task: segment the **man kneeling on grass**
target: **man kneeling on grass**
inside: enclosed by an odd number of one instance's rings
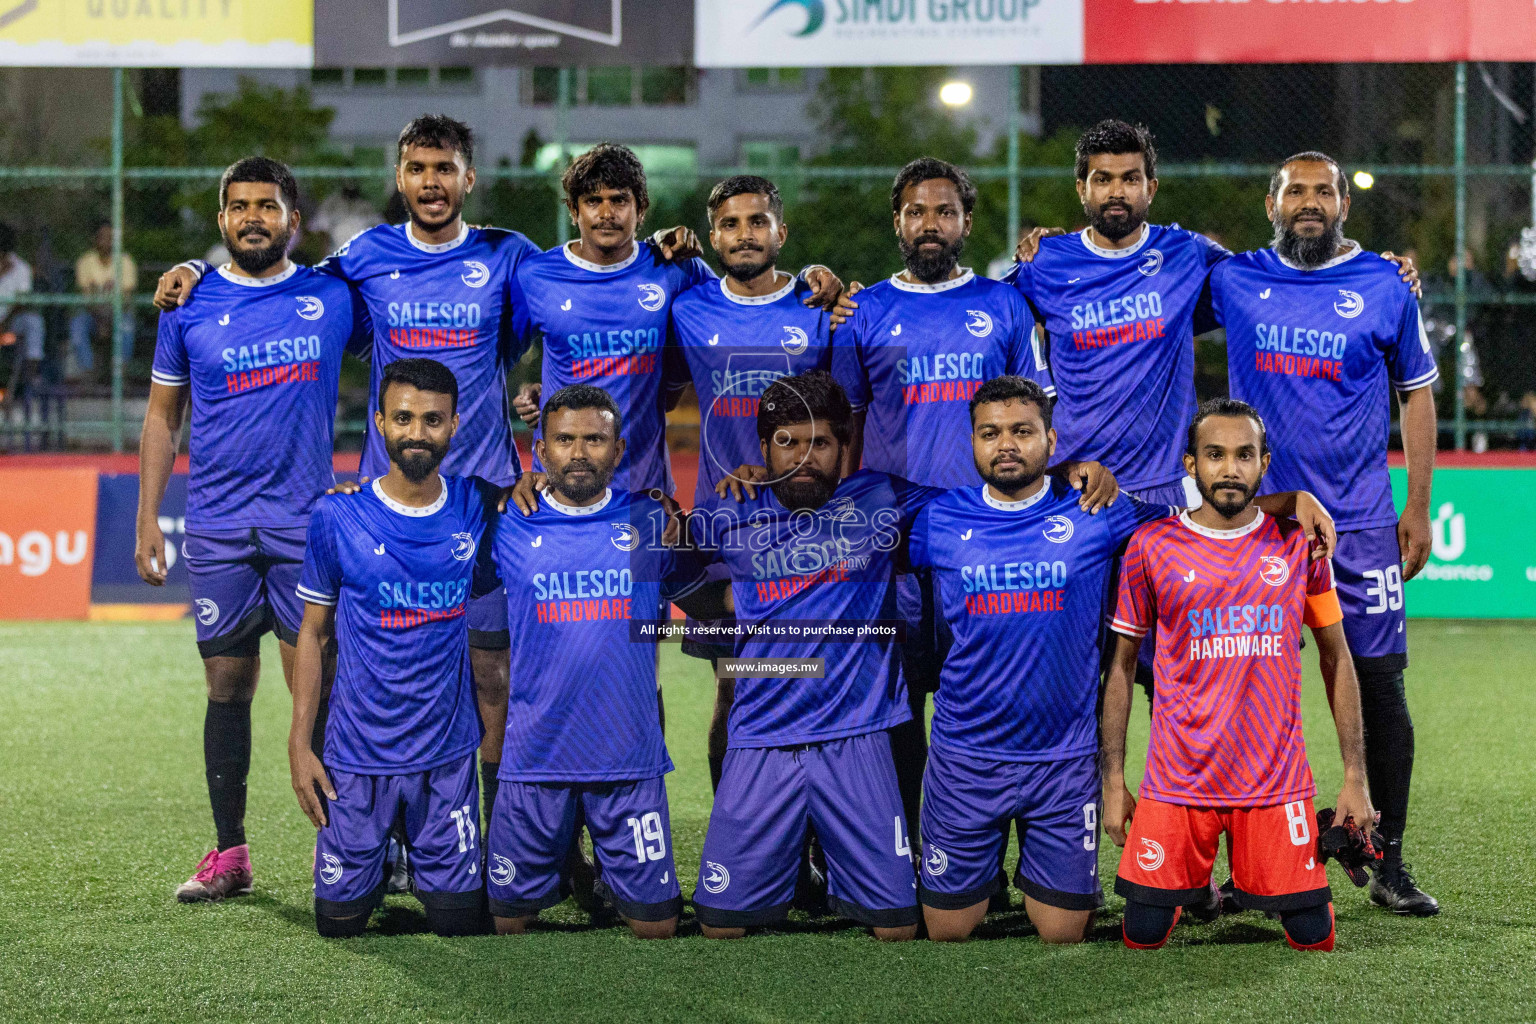
[[[499,490],[476,478],[443,477],[437,472],[458,426],[456,378],[445,366],[427,358],[392,362],[383,373],[375,419],[390,459],[389,473],[355,492],[328,495],[313,512],[298,593],[306,603],[297,649],[289,754],[293,785],[301,807],[319,830],[314,863],[316,923],[321,936],[360,936],[383,896],[386,847],[397,818],[402,817],[414,875],[414,889],[436,934],[450,936],[488,933],[490,925],[481,868],[476,752],[482,737],[471,671],[467,612],[485,525],[495,517]],[[324,646],[334,632],[338,642],[337,667],[322,761],[311,750],[310,737],[318,705]]]

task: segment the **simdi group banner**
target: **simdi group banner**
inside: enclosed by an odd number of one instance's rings
[[[1522,61],[1536,59],[1536,5],[1530,0],[695,0],[695,63],[701,67],[1159,63],[1428,62],[1463,60]]]
[[[162,67],[309,67],[313,61],[312,0],[0,0],[0,66]]]

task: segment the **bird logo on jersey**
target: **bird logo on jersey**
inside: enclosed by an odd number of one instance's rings
[[[965,310],[970,319],[966,323],[967,330],[975,337],[982,338],[989,336],[993,329],[993,320],[986,312],[978,310]]]
[[[1259,573],[1262,580],[1269,585],[1278,587],[1286,582],[1289,578],[1290,572],[1289,567],[1283,559],[1277,556],[1260,556],[1262,565]]]
[[[506,857],[499,854],[491,854],[492,865],[487,875],[493,884],[500,886],[509,886],[516,876],[515,865]]]
[[[781,345],[785,352],[793,356],[801,355],[808,348],[809,342],[807,333],[799,327],[785,325],[784,330],[786,335],[781,341]]]
[[[1338,315],[1346,319],[1353,319],[1359,316],[1364,310],[1365,306],[1363,298],[1359,293],[1345,289],[1339,289],[1340,299],[1333,304],[1333,308]]]
[[[948,866],[948,858],[946,853],[929,842],[929,854],[925,861],[925,868],[930,875],[936,877],[944,874]]]
[[[313,296],[297,296],[296,300],[298,304],[298,314],[301,318],[312,321],[319,319],[324,313],[324,305],[320,298]]]
[[[642,294],[638,300],[640,306],[647,311],[656,311],[661,309],[666,302],[667,294],[665,290],[657,284],[645,283],[637,286]]]
[[[220,616],[220,610],[218,606],[213,600],[206,598],[197,598],[195,602],[197,619],[203,626],[212,626],[217,622]]]
[[[639,534],[635,527],[626,523],[612,523],[615,535],[609,539],[615,548],[622,551],[633,551],[638,547],[640,540]]]
[[[817,514],[822,517],[835,522],[853,521],[858,519],[858,513],[853,498],[844,496],[831,499],[818,510]]]
[[[461,279],[468,287],[477,289],[483,287],[489,280],[491,275],[489,269],[484,263],[473,260],[463,260],[463,265],[468,268],[466,273],[461,274]]]
[[[701,882],[704,889],[712,894],[718,894],[724,891],[730,884],[730,874],[726,867],[713,861],[705,861],[705,873]]]
[[[1165,854],[1161,845],[1151,838],[1143,837],[1141,839],[1144,849],[1136,855],[1136,861],[1141,868],[1146,871],[1155,871],[1163,865],[1165,858]]]
[[[344,874],[343,868],[338,858],[332,854],[326,853],[321,855],[323,865],[320,869],[319,874],[322,882],[328,885],[334,885],[338,883]]]
[[[1138,268],[1141,274],[1150,277],[1156,275],[1163,266],[1164,258],[1160,250],[1152,249],[1147,252]]]
[[[467,561],[474,556],[476,549],[476,541],[470,532],[459,532],[454,534],[452,538],[453,542],[452,555],[454,559],[461,561]]]
[[[1070,540],[1074,533],[1074,525],[1066,516],[1054,515],[1046,518],[1045,525],[1042,530],[1043,535],[1048,541],[1059,544]]]

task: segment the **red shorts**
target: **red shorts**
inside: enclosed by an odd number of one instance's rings
[[[1229,864],[1239,904],[1247,910],[1292,911],[1328,903],[1332,896],[1323,864],[1317,859],[1315,817],[1311,799],[1257,808],[1206,808],[1181,806],[1148,798],[1138,801],[1117,873],[1115,891],[1123,897],[1154,906],[1180,906],[1205,901],[1221,834],[1228,836]]]

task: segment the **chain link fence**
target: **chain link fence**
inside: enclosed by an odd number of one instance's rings
[[[1206,232],[1236,251],[1268,244],[1271,234],[1263,203],[1272,167],[1290,153],[1317,148],[1336,156],[1355,181],[1347,234],[1369,248],[1412,254],[1423,276],[1425,318],[1443,372],[1439,389],[1443,447],[1536,447],[1536,285],[1516,260],[1521,229],[1532,226],[1532,120],[1536,83],[1531,65],[1254,65],[1025,68],[1024,102],[1041,130],[1008,143],[1006,132],[923,135],[920,125],[909,132],[910,148],[873,163],[870,146],[833,128],[825,151],[771,172],[785,196],[790,235],[783,264],[826,263],[847,280],[872,281],[901,269],[890,223],[889,187],[901,161],[925,152],[966,163],[981,190],[965,262],[1000,273],[1012,248],[1008,224],[1077,227],[1084,219],[1073,188],[1072,145],[1081,129],[1108,115],[1147,123],[1158,138],[1160,187],[1151,217]],[[186,155],[157,149],[154,133],[131,125],[103,149],[125,155],[121,167],[0,165],[1,219],[18,231],[17,253],[33,268],[33,292],[0,300],[15,309],[0,335],[16,334],[16,314],[35,311],[43,322],[43,360],[26,360],[27,337],[0,347],[0,450],[120,449],[135,444],[154,344],[155,314],[148,298],[159,273],[181,258],[206,255],[220,243],[214,221],[219,166],[171,166]],[[297,160],[307,231],[294,253],[298,262],[314,263],[336,242],[345,215],[403,220],[390,169],[324,154],[324,162]],[[546,248],[568,234],[556,179],[528,161],[484,166],[466,209],[468,220],[518,229]],[[137,264],[138,288],[124,303],[115,333],[110,301],[78,291],[72,270],[102,220],[110,222],[115,188],[120,192],[121,250]],[[705,233],[705,195],[718,178],[763,168],[712,167],[690,172],[656,170],[647,229],[683,223]],[[360,443],[367,371],[353,363],[344,371],[340,445]],[[1218,334],[1198,343],[1198,386],[1202,396],[1225,392],[1225,344]],[[514,381],[537,377],[536,355],[519,367]],[[1458,330],[1458,284],[1466,304]],[[816,100],[826,125],[826,90]],[[112,337],[121,338],[118,361],[111,354]]]

